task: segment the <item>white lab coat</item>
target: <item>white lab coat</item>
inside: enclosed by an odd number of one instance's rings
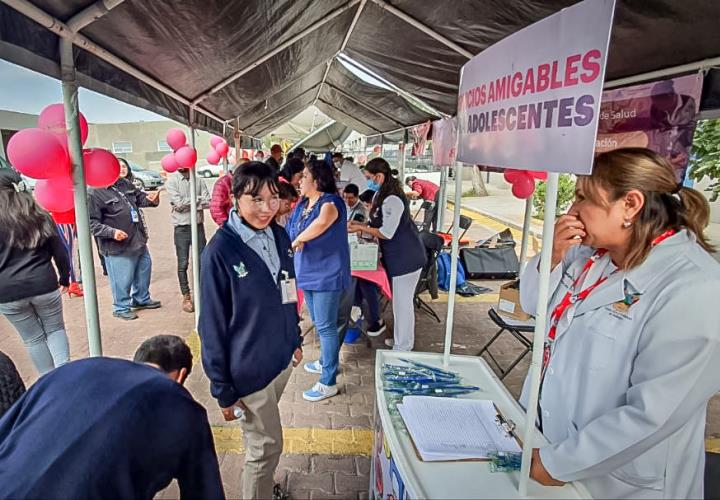
[[[348,161],[344,161],[341,167],[340,174],[340,180],[349,183],[357,185],[360,193],[364,192],[367,188],[367,180],[365,176],[357,165]]]
[[[563,481],[581,481],[595,498],[703,498],[704,436],[707,402],[720,388],[720,265],[699,246],[691,233],[681,231],[654,248],[641,266],[628,271],[614,273],[585,300],[567,312],[570,319],[559,323],[554,349],[541,391],[541,414],[544,434],[551,444],[540,450],[543,463],[552,476]],[[585,246],[572,249],[551,275],[549,312],[559,303],[593,251]],[[536,257],[528,265],[521,279],[521,302],[525,311],[532,312],[537,308],[538,261]],[[614,268],[607,253],[591,270],[584,281],[583,289]],[[619,304],[627,294],[635,294],[638,300],[625,311]],[[521,398],[522,406],[527,406],[529,383],[527,378]]]

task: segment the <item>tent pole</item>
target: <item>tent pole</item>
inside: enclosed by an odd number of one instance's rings
[[[527,252],[528,248],[530,227],[532,218],[532,208],[533,194],[530,197],[526,199],[525,213],[524,218],[522,234],[520,260],[518,274],[519,274],[523,271],[525,262],[527,258]]]
[[[406,155],[405,157],[406,149],[406,144],[404,138],[403,141],[399,144],[398,157],[398,178],[404,188],[405,185],[405,173]]]
[[[457,281],[457,271],[459,248],[459,236],[460,230],[459,225],[460,219],[462,188],[462,172],[463,162],[456,163],[455,182],[455,203],[454,208],[451,255],[451,268],[449,289],[448,306],[444,347],[443,365],[446,369],[449,365],[449,360],[452,343],[452,337],[454,321],[454,312]]]
[[[552,251],[557,199],[559,173],[549,173],[547,185],[540,266],[539,285],[531,363],[529,371],[530,377],[530,388],[528,405],[526,409],[526,423],[523,438],[523,450],[519,491],[520,497],[526,497],[531,463],[532,450],[535,443],[534,436],[537,416],[546,324]]]
[[[191,234],[192,258],[192,269],[193,287],[192,289],[194,306],[195,322],[196,329],[199,322],[200,306],[200,266],[198,242],[199,242],[197,205],[197,183],[196,168],[194,167],[189,169],[191,208],[190,212]],[[191,144],[194,149],[196,145],[196,141],[194,123],[195,113],[191,107],[190,114],[190,120]]]
[[[440,166],[440,195],[438,199],[437,216],[437,224],[436,229],[439,231],[443,231],[445,215],[447,204],[447,186],[449,166]]]
[[[72,163],[72,171],[74,190],[74,203],[81,272],[83,283],[85,314],[87,330],[89,351],[91,356],[102,356],[102,346],[97,297],[97,291],[94,268],[93,252],[89,221],[86,183],[85,182],[79,114],[78,90],[73,55],[73,44],[68,40],[61,37],[60,46],[62,81],[62,91],[69,150]]]
[[[240,120],[239,115],[236,119],[236,126],[235,130],[238,135],[234,134],[235,152],[236,153],[235,158],[236,158],[235,163],[237,164],[240,159],[241,140],[240,129]],[[261,147],[262,149],[262,144]]]
[[[223,159],[223,172],[224,174],[228,173],[228,163],[229,165],[227,154]],[[227,126],[227,122],[223,122],[223,128],[222,132],[224,141],[225,140],[227,140],[226,136]]]

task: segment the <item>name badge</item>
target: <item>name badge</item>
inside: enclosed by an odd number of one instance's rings
[[[130,207],[130,211],[131,219],[133,223],[138,223],[139,221],[139,214],[137,210],[133,207]]]
[[[287,271],[282,271],[283,278],[280,282],[280,287],[282,298],[282,304],[298,303],[298,296],[297,292],[296,281],[294,278],[289,278]]]

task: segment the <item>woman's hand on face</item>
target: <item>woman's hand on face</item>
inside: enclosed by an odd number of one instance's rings
[[[564,258],[570,248],[581,245],[583,240],[586,236],[584,225],[576,215],[566,214],[561,216],[555,224],[552,257],[552,268],[556,267]]]

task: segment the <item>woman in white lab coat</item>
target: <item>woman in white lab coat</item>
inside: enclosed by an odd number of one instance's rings
[[[703,498],[704,436],[707,401],[720,390],[720,266],[709,254],[712,248],[702,234],[709,219],[709,205],[699,192],[678,185],[670,163],[650,150],[634,148],[603,153],[597,157],[592,175],[578,178],[575,204],[557,221],[553,247],[548,320],[538,421],[551,444],[533,452],[531,476],[542,484],[556,485],[580,479],[595,498]],[[521,279],[521,300],[525,311],[536,311],[539,275],[537,258],[529,263]],[[520,402],[527,405],[527,379]]]

